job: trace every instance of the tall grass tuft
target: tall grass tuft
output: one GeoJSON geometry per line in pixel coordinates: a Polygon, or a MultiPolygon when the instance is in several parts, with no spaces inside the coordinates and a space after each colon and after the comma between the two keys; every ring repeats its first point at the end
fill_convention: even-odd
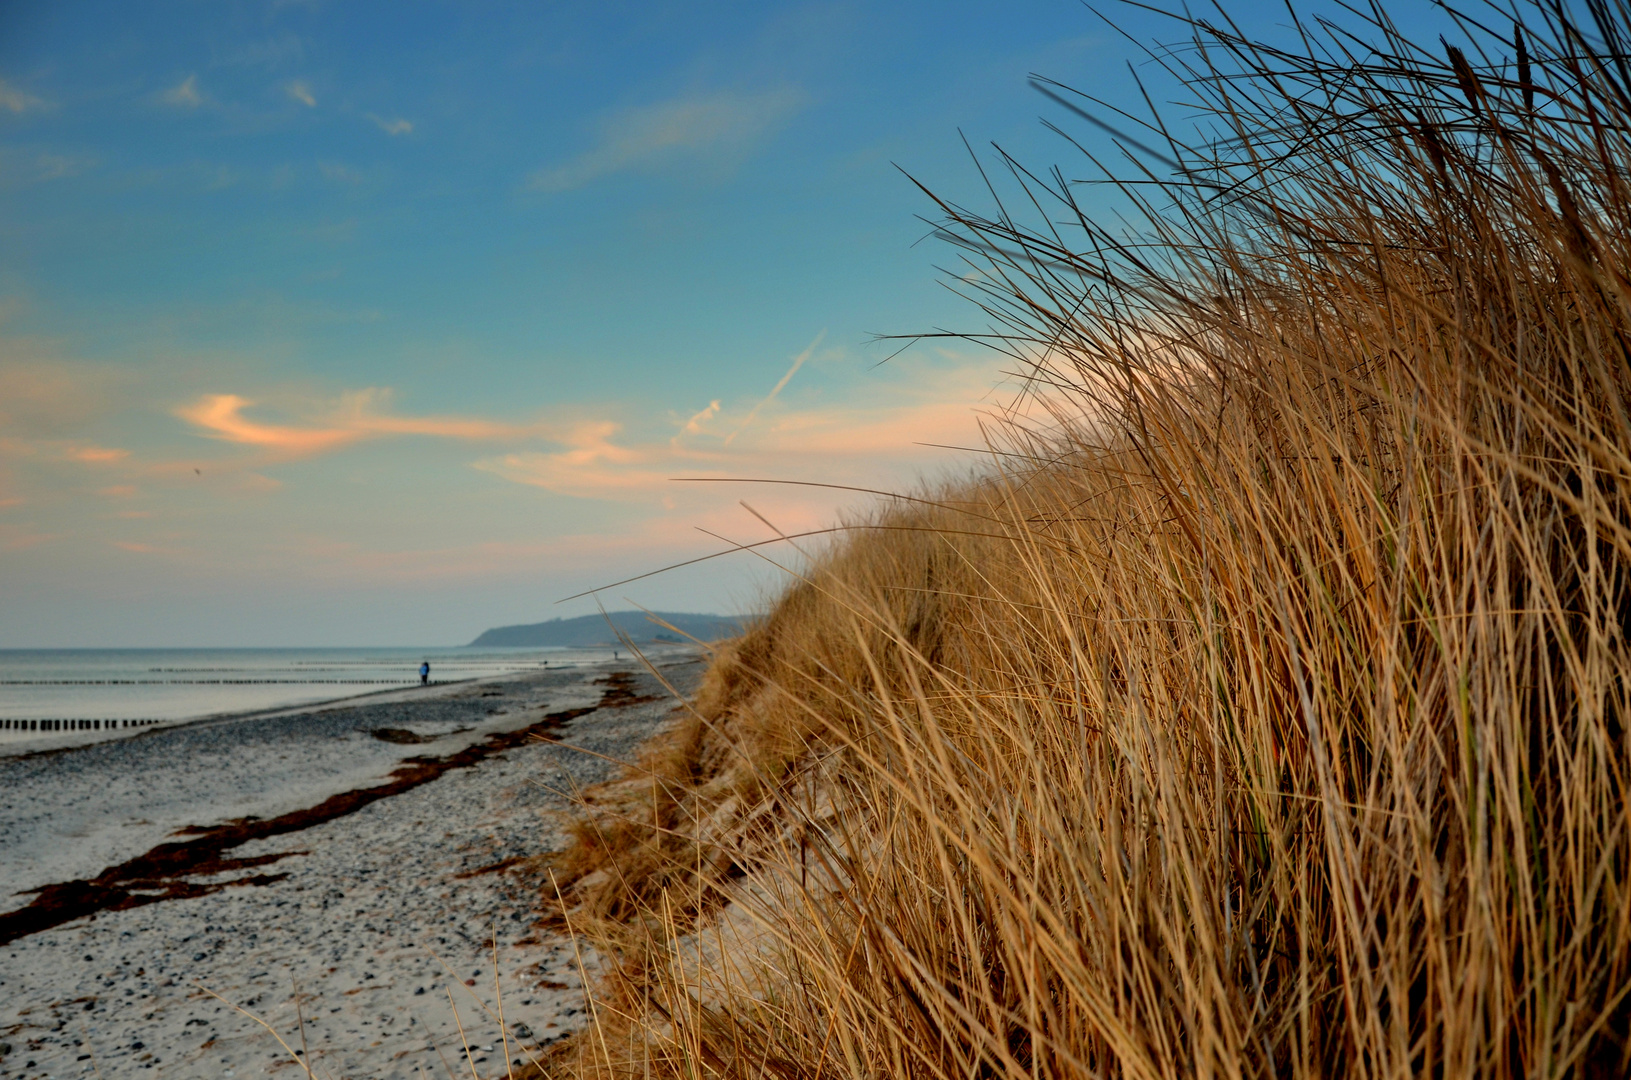
{"type": "Polygon", "coordinates": [[[586,831],[567,902],[623,959],[598,991],[598,1030],[574,1043],[572,1066],[584,1075],[720,1077],[1619,1076],[1631,1070],[1631,712],[1631,66],[1631,16],[1619,0],[1602,0],[1583,24],[1549,6],[1477,13],[1465,49],[1412,44],[1377,9],[1348,29],[1303,25],[1296,50],[1253,44],[1228,23],[1182,18],[1190,48],[1153,53],[1202,114],[1193,139],[1042,82],[1066,114],[1117,127],[1130,161],[1120,191],[1146,218],[1136,237],[1092,220],[1065,171],[1031,172],[1011,160],[986,214],[936,200],[992,331],[974,338],[1007,353],[1026,375],[1028,412],[992,423],[990,466],[979,480],[883,506],[808,563],[764,622],[721,652],[689,723],[653,754],[638,804],[586,831]]]}

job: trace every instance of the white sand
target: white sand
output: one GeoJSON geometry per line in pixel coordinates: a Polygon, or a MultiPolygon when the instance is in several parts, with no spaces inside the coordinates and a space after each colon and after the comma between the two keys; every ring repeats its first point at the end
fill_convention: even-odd
{"type": "MultiPolygon", "coordinates": [[[[552,791],[599,781],[613,768],[600,758],[532,742],[321,825],[230,849],[228,857],[301,852],[247,873],[288,874],[270,885],[237,885],[211,895],[98,914],[0,946],[0,1075],[11,1077],[230,1077],[305,1074],[269,1031],[231,1005],[263,1018],[292,1048],[302,1047],[293,988],[298,983],[308,1058],[317,1077],[469,1076],[454,1011],[462,1019],[478,1074],[486,1078],[587,1021],[573,943],[531,930],[531,912],[544,882],[517,867],[460,878],[461,873],[559,846],[570,802],[552,791]],[[495,936],[509,1057],[500,1035],[492,940],[495,936]]],[[[278,740],[222,736],[206,766],[145,770],[158,775],[96,776],[97,769],[63,770],[59,789],[47,796],[48,776],[31,779],[46,810],[19,826],[0,827],[0,879],[13,889],[86,876],[141,852],[181,823],[206,825],[251,812],[263,817],[312,804],[345,787],[377,784],[401,758],[416,754],[443,756],[491,731],[523,728],[545,712],[596,701],[600,691],[588,671],[574,682],[534,693],[511,689],[504,715],[483,716],[476,729],[421,745],[394,746],[319,719],[278,740]]],[[[673,702],[662,701],[597,711],[568,723],[559,738],[625,759],[665,721],[673,702]]],[[[433,735],[460,725],[410,699],[396,726],[433,735]]],[[[665,674],[687,687],[701,668],[671,653],[665,674]]],[[[476,683],[450,704],[470,709],[483,689],[476,683]]],[[[0,900],[0,911],[26,904],[27,896],[0,900]]],[[[663,693],[642,674],[638,693],[663,693]]]]}

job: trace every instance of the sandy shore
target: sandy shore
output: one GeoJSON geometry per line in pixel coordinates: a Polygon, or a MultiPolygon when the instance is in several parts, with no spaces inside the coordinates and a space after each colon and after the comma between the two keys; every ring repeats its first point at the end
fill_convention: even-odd
{"type": "MultiPolygon", "coordinates": [[[[656,680],[624,663],[574,671],[505,676],[422,694],[405,693],[268,716],[219,720],[0,764],[0,1077],[305,1075],[257,1015],[294,1049],[302,1049],[318,1077],[466,1077],[461,1021],[479,1074],[487,1077],[586,1021],[574,943],[532,930],[530,915],[541,883],[527,859],[558,847],[571,811],[567,791],[608,777],[614,767],[602,758],[540,741],[539,734],[615,758],[626,758],[667,719],[674,705],[656,680]],[[493,939],[505,1025],[497,1022],[493,939]]],[[[689,689],[702,664],[687,652],[654,655],[666,679],[689,689]]]]}

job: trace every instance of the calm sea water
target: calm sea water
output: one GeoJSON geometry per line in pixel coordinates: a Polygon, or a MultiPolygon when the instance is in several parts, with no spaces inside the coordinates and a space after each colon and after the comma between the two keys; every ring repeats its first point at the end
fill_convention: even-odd
{"type": "Polygon", "coordinates": [[[418,664],[429,661],[432,681],[443,682],[539,668],[573,666],[610,658],[610,649],[314,648],[310,649],[192,649],[0,650],[0,720],[41,719],[159,720],[170,721],[304,704],[418,684],[418,664]]]}

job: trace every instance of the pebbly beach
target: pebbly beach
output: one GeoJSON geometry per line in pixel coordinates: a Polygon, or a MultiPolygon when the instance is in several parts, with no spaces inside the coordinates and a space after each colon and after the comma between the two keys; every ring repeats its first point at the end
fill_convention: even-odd
{"type": "Polygon", "coordinates": [[[547,855],[563,845],[578,791],[611,777],[669,717],[704,665],[693,649],[660,645],[646,654],[656,674],[628,660],[525,673],[140,731],[123,737],[0,757],[0,1077],[304,1075],[394,1077],[501,1074],[586,1022],[582,972],[595,963],[574,941],[534,928],[534,912],[548,883],[547,855]]]}

